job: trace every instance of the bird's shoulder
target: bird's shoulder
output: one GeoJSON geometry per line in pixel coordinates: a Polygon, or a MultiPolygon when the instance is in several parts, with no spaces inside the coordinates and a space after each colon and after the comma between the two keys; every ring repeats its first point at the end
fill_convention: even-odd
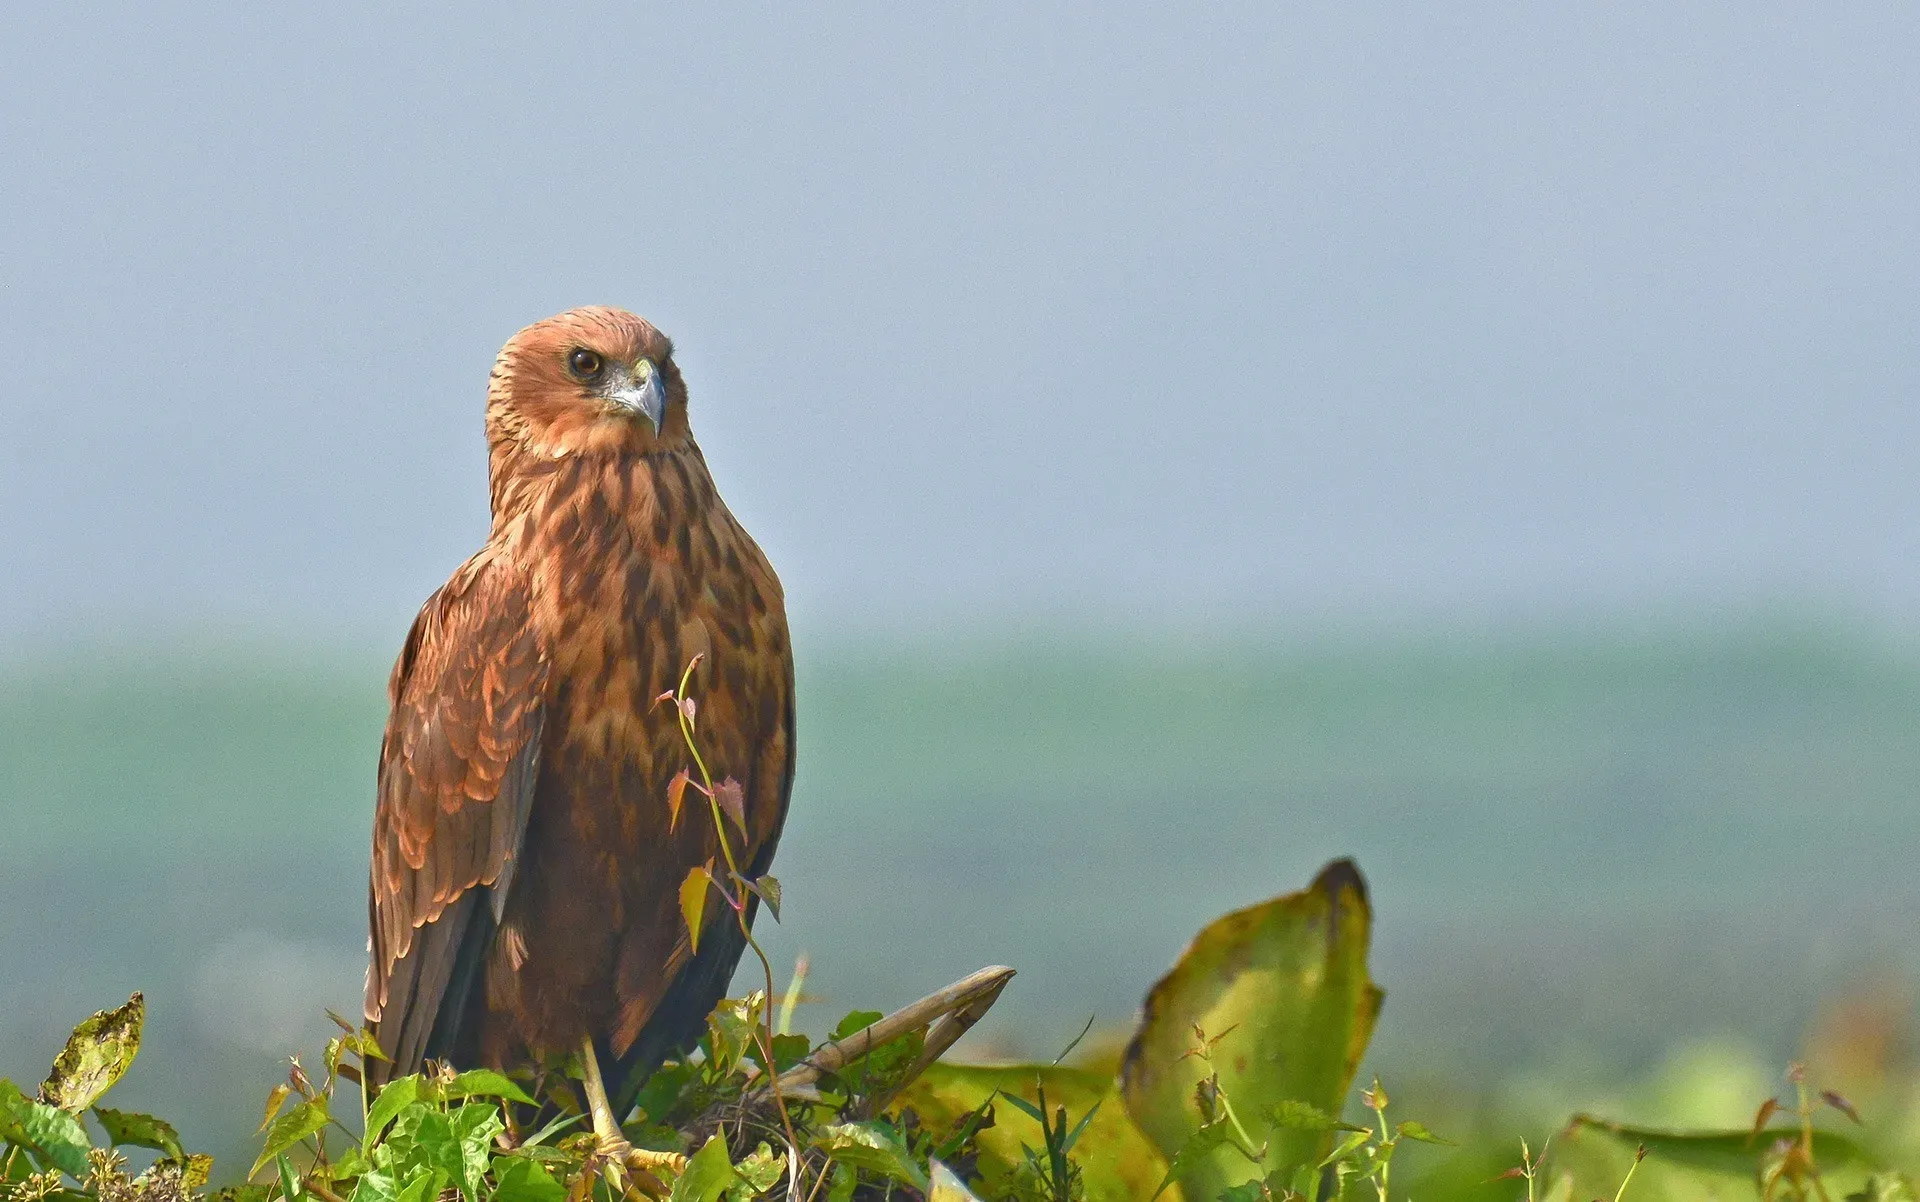
{"type": "Polygon", "coordinates": [[[435,816],[499,798],[509,764],[538,731],[548,675],[548,642],[537,624],[527,571],[506,548],[491,543],[468,560],[423,605],[397,659],[389,683],[390,711],[382,746],[377,817],[396,837],[394,849],[417,868],[420,845],[438,823],[435,816]]]}

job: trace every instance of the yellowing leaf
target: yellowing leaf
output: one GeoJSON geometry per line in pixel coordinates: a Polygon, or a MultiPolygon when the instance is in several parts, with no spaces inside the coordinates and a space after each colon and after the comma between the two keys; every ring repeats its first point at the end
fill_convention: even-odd
{"type": "Polygon", "coordinates": [[[687,926],[690,950],[697,953],[708,889],[711,881],[712,860],[705,867],[690,869],[679,889],[679,901],[682,914],[687,926]]]}
{"type": "MultiPolygon", "coordinates": [[[[1072,1154],[1082,1168],[1086,1202],[1134,1202],[1151,1197],[1167,1173],[1167,1163],[1154,1144],[1112,1100],[1112,1080],[1107,1074],[1060,1066],[965,1066],[936,1061],[900,1093],[889,1108],[897,1111],[912,1108],[930,1128],[951,1130],[991,1100],[994,1122],[976,1135],[980,1156],[978,1171],[990,1187],[1008,1182],[1024,1163],[1024,1146],[1044,1147],[1041,1125],[1028,1113],[1038,1098],[1036,1085],[1045,1089],[1048,1107],[1064,1106],[1072,1116],[1093,1115],[1072,1154]]],[[[1159,1195],[1159,1202],[1178,1202],[1183,1195],[1177,1186],[1159,1195]]],[[[987,1196],[1001,1196],[989,1187],[987,1196]]]]}
{"type": "Polygon", "coordinates": [[[670,781],[667,791],[667,800],[670,821],[669,828],[670,832],[677,829],[686,789],[690,783],[689,771],[683,767],[670,781]]]}
{"type": "MultiPolygon", "coordinates": [[[[1383,999],[1367,972],[1371,916],[1363,880],[1349,860],[1330,863],[1308,889],[1222,916],[1198,933],[1172,970],[1152,988],[1122,1066],[1122,1092],[1128,1112],[1169,1158],[1181,1151],[1205,1119],[1196,1103],[1196,1088],[1217,1072],[1220,1086],[1244,1120],[1256,1123],[1249,1135],[1271,1148],[1263,1170],[1286,1175],[1327,1155],[1334,1129],[1277,1123],[1282,1102],[1301,1103],[1328,1117],[1340,1113],[1383,999]],[[1206,1056],[1189,1054],[1202,1042],[1206,1056]]],[[[1252,1172],[1242,1153],[1223,1145],[1181,1164],[1180,1181],[1188,1198],[1212,1200],[1252,1172]]],[[[1283,1112],[1296,1122],[1307,1110],[1283,1112]]]]}
{"type": "Polygon", "coordinates": [[[138,1053],[144,1017],[143,995],[135,992],[126,1004],[114,1010],[98,1012],[75,1028],[39,1091],[41,1100],[75,1115],[87,1109],[121,1077],[138,1053]]]}

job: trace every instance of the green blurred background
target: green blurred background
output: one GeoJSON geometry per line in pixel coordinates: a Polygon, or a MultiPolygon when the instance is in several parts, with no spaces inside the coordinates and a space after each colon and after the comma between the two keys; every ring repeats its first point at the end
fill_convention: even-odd
{"type": "Polygon", "coordinates": [[[379,4],[150,6],[107,0],[0,14],[0,1002],[0,1076],[36,1080],[74,1020],[147,990],[152,1034],[119,1104],[162,1107],[197,1144],[236,1150],[281,1062],[360,995],[367,833],[386,670],[414,611],[486,534],[481,407],[493,353],[523,323],[584,302],[628,305],[675,337],[699,437],[724,495],[782,573],[800,657],[800,777],[779,864],[788,914],[767,938],[783,964],[806,951],[820,1012],[901,1002],[990,961],[1021,970],[971,1051],[1051,1056],[1087,1022],[1116,1031],[1193,930],[1222,910],[1303,885],[1329,857],[1355,855],[1377,903],[1376,975],[1389,991],[1374,1062],[1430,1120],[1538,1133],[1583,1103],[1641,1119],[1741,1124],[1799,1051],[1888,1116],[1910,1071],[1920,780],[1920,373],[1911,320],[1920,307],[1920,11],[1910,4],[1284,5],[851,4],[677,10],[613,3],[436,11],[379,4]]]}
{"type": "MultiPolygon", "coordinates": [[[[814,648],[801,661],[805,758],[780,859],[788,909],[766,943],[780,962],[808,953],[820,1023],[855,1005],[895,1005],[984,963],[1012,963],[1022,974],[971,1044],[976,1055],[1053,1055],[1089,1019],[1117,1031],[1193,930],[1220,911],[1301,885],[1329,855],[1354,853],[1372,881],[1377,912],[1376,974],[1389,996],[1372,1063],[1403,1086],[1533,1124],[1627,1097],[1642,1116],[1740,1122],[1830,1005],[1851,997],[1903,1013],[1900,990],[1920,953],[1910,852],[1920,838],[1911,785],[1920,766],[1920,660],[1884,637],[1834,624],[1756,618],[1717,629],[1302,640],[1242,638],[1180,650],[1033,636],[986,648],[814,648]]],[[[285,1055],[324,1039],[323,1004],[354,1014],[361,975],[371,762],[383,713],[381,665],[370,658],[174,648],[155,655],[66,656],[20,668],[0,705],[11,903],[1,917],[0,1072],[32,1077],[76,1018],[139,987],[148,993],[153,1034],[123,1103],[164,1107],[200,1139],[228,1141],[285,1055]]]]}

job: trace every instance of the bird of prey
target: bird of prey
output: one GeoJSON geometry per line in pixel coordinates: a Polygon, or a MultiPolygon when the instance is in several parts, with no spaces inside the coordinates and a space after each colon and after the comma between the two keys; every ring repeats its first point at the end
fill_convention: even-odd
{"type": "Polygon", "coordinates": [[[628,1100],[662,1059],[693,1044],[728,983],[745,943],[729,908],[709,906],[697,944],[689,939],[677,892],[690,868],[722,860],[714,823],[669,820],[668,783],[689,761],[672,705],[654,706],[693,660],[700,750],[716,782],[732,776],[744,789],[745,833],[729,832],[740,867],[754,878],[767,871],[787,810],[795,753],[792,659],[781,587],[765,556],[723,503],[689,429],[687,392],[667,338],[645,320],[615,308],[585,307],[533,324],[506,342],[491,374],[486,413],[492,521],[489,539],[420,609],[389,680],[391,710],[380,752],[370,883],[370,957],[364,1017],[393,1063],[368,1065],[372,1087],[433,1061],[505,1069],[549,1055],[583,1052],[595,1129],[608,1142],[620,1139],[607,1099],[628,1100]]]}

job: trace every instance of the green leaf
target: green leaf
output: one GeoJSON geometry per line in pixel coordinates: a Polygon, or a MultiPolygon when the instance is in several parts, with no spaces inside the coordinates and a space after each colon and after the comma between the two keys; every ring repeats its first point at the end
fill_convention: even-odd
{"type": "Polygon", "coordinates": [[[438,1088],[442,1097],[449,1099],[465,1097],[497,1097],[527,1105],[535,1105],[535,1101],[517,1084],[503,1074],[490,1069],[474,1069],[460,1073],[438,1088]]]}
{"type": "Polygon", "coordinates": [[[747,999],[724,999],[708,1017],[707,1051],[712,1069],[722,1076],[732,1073],[752,1046],[759,1019],[760,995],[757,991],[747,999]]]}
{"type": "Polygon", "coordinates": [[[1342,1161],[1365,1146],[1371,1137],[1371,1132],[1364,1129],[1349,1132],[1317,1165],[1318,1168],[1325,1168],[1342,1161]]]}
{"type": "Polygon", "coordinates": [[[1194,1164],[1206,1158],[1227,1142],[1231,1136],[1230,1123],[1223,1117],[1195,1130],[1168,1162],[1166,1173],[1153,1196],[1158,1197],[1194,1164]]]}
{"type": "MultiPolygon", "coordinates": [[[[804,1060],[811,1051],[810,1042],[806,1036],[794,1034],[776,1035],[771,1039],[775,1063],[773,1067],[776,1073],[783,1072],[804,1060]]],[[[764,1058],[757,1040],[748,1047],[748,1056],[764,1067],[764,1058]]]]}
{"type": "Polygon", "coordinates": [[[138,1053],[144,1017],[144,997],[136,991],[125,1005],[114,1010],[97,1012],[74,1029],[68,1041],[54,1061],[50,1074],[40,1089],[40,1100],[74,1114],[85,1111],[123,1075],[138,1053]]]}
{"type": "MultiPolygon", "coordinates": [[[[1109,1074],[1062,1066],[966,1066],[937,1061],[903,1089],[890,1108],[897,1113],[912,1109],[928,1131],[951,1131],[981,1111],[991,1100],[994,1122],[973,1135],[980,1158],[975,1172],[988,1188],[982,1191],[993,1198],[1012,1191],[999,1189],[1022,1170],[1025,1146],[1044,1148],[1045,1140],[1035,1103],[1038,1088],[1044,1088],[1049,1107],[1064,1105],[1071,1114],[1085,1114],[1100,1106],[1075,1147],[1074,1159],[1081,1167],[1085,1202],[1133,1202],[1152,1197],[1167,1174],[1167,1163],[1156,1146],[1134,1125],[1121,1104],[1100,1104],[1113,1093],[1109,1074]]],[[[1161,1202],[1182,1197],[1177,1187],[1161,1195],[1161,1202]]]]}
{"type": "Polygon", "coordinates": [[[858,1183],[858,1174],[852,1167],[844,1164],[835,1164],[833,1168],[833,1174],[825,1202],[850,1202],[858,1183]]]}
{"type": "Polygon", "coordinates": [[[1045,1125],[1047,1121],[1044,1111],[1035,1103],[1029,1102],[1015,1094],[1002,1094],[1002,1098],[1009,1104],[1038,1123],[1045,1125]]]}
{"type": "Polygon", "coordinates": [[[421,1167],[415,1170],[404,1179],[393,1202],[428,1202],[442,1193],[450,1179],[448,1174],[438,1169],[421,1167]]]}
{"type": "Polygon", "coordinates": [[[782,889],[780,881],[769,873],[758,878],[754,883],[756,893],[765,901],[775,921],[779,923],[782,898],[782,889]]]}
{"type": "Polygon", "coordinates": [[[859,1122],[826,1125],[813,1139],[814,1146],[842,1163],[908,1184],[925,1193],[930,1187],[929,1179],[914,1160],[896,1128],[890,1124],[870,1120],[859,1122]]]}
{"type": "Polygon", "coordinates": [[[393,1174],[376,1170],[362,1174],[347,1202],[394,1202],[399,1192],[399,1184],[393,1174]]]}
{"type": "Polygon", "coordinates": [[[416,1102],[420,1094],[421,1078],[415,1074],[393,1080],[384,1086],[376,1096],[368,1112],[365,1131],[365,1142],[372,1143],[402,1109],[416,1102]]]}
{"type": "Polygon", "coordinates": [[[854,1010],[845,1015],[832,1031],[830,1038],[835,1041],[840,1041],[878,1022],[884,1016],[878,1011],[854,1010]]]}
{"type": "Polygon", "coordinates": [[[687,1087],[695,1075],[695,1069],[683,1061],[670,1061],[654,1072],[635,1096],[635,1104],[652,1123],[664,1123],[687,1094],[687,1087]]]}
{"type": "Polygon", "coordinates": [[[1369,1129],[1341,1121],[1313,1104],[1292,1100],[1285,1100],[1274,1106],[1270,1112],[1273,1124],[1277,1127],[1293,1130],[1312,1131],[1329,1131],[1333,1130],[1364,1131],[1369,1129]]]}
{"type": "Polygon", "coordinates": [[[494,1202],[564,1202],[567,1190],[544,1166],[531,1159],[515,1156],[496,1163],[505,1165],[498,1170],[494,1202]]]}
{"type": "Polygon", "coordinates": [[[176,1131],[171,1125],[151,1115],[94,1107],[94,1113],[105,1132],[110,1143],[116,1146],[134,1146],[158,1150],[175,1159],[181,1159],[185,1156],[176,1131]]]}
{"type": "Polygon", "coordinates": [[[336,1183],[355,1179],[373,1168],[361,1146],[351,1146],[343,1151],[331,1156],[331,1164],[324,1166],[329,1179],[336,1183]]]}
{"type": "Polygon", "coordinates": [[[272,1193],[271,1186],[248,1184],[241,1185],[224,1187],[207,1197],[207,1202],[268,1202],[272,1193]]]}
{"type": "Polygon", "coordinates": [[[1425,1143],[1450,1146],[1454,1146],[1454,1141],[1437,1136],[1420,1123],[1413,1121],[1406,1121],[1398,1124],[1396,1128],[1396,1138],[1402,1137],[1425,1143]]]}
{"type": "Polygon", "coordinates": [[[27,1141],[24,1126],[29,1101],[11,1081],[0,1077],[0,1144],[24,1145],[27,1141]]]}
{"type": "Polygon", "coordinates": [[[298,1104],[276,1118],[267,1133],[263,1149],[247,1175],[250,1179],[282,1153],[324,1128],[330,1122],[326,1097],[321,1095],[298,1104]]]}
{"type": "MultiPolygon", "coordinates": [[[[1205,927],[1149,994],[1121,1067],[1122,1093],[1129,1114],[1169,1158],[1203,1122],[1194,1102],[1196,1086],[1217,1071],[1220,1087],[1244,1118],[1261,1120],[1248,1134],[1269,1145],[1268,1169],[1290,1174],[1294,1166],[1320,1161],[1332,1140],[1331,1130],[1281,1127],[1270,1118],[1283,1101],[1301,1102],[1328,1116],[1339,1113],[1373,1030],[1382,999],[1367,970],[1371,915],[1364,883],[1350,861],[1329,863],[1308,889],[1226,915],[1205,927]],[[1196,1028],[1205,1033],[1207,1056],[1190,1055],[1196,1044],[1196,1028]]],[[[1225,1144],[1183,1169],[1181,1183],[1188,1198],[1211,1199],[1245,1178],[1246,1158],[1225,1144]]]]}
{"type": "Polygon", "coordinates": [[[87,1154],[91,1149],[91,1143],[79,1121],[75,1116],[55,1106],[28,1098],[10,1081],[0,1079],[0,1142],[13,1144],[37,1153],[40,1158],[79,1180],[88,1172],[87,1154]]]}
{"type": "Polygon", "coordinates": [[[726,1189],[727,1202],[746,1202],[770,1191],[782,1178],[786,1171],[786,1159],[774,1152],[766,1141],[761,1141],[753,1151],[733,1168],[737,1179],[726,1189]]]}
{"type": "MultiPolygon", "coordinates": [[[[1648,1155],[1633,1177],[1627,1202],[1689,1202],[1702,1198],[1755,1198],[1758,1174],[1775,1138],[1796,1136],[1790,1129],[1765,1132],[1756,1140],[1748,1129],[1695,1133],[1677,1132],[1618,1124],[1583,1115],[1576,1117],[1552,1144],[1551,1168],[1556,1177],[1568,1178],[1574,1197],[1612,1198],[1642,1146],[1648,1155]]],[[[1815,1132],[1814,1156],[1826,1194],[1835,1198],[1865,1191],[1868,1182],[1888,1168],[1852,1141],[1835,1133],[1815,1132]]]]}
{"type": "Polygon", "coordinates": [[[679,904],[688,933],[690,950],[697,953],[707,896],[711,881],[711,859],[706,866],[690,869],[679,888],[679,904]]]}
{"type": "Polygon", "coordinates": [[[469,1103],[458,1108],[448,1118],[460,1155],[458,1176],[468,1197],[473,1202],[481,1202],[484,1196],[484,1178],[490,1166],[493,1141],[505,1128],[498,1106],[490,1103],[469,1103]]]}
{"type": "MultiPolygon", "coordinates": [[[[463,1182],[467,1171],[466,1152],[452,1117],[422,1102],[404,1109],[395,1119],[384,1150],[410,1173],[428,1169],[446,1182],[463,1182]]],[[[400,1192],[404,1194],[416,1183],[411,1175],[402,1179],[400,1192]]]]}
{"type": "Polygon", "coordinates": [[[725,1141],[716,1134],[691,1157],[687,1166],[674,1182],[669,1197],[669,1202],[715,1202],[737,1177],[729,1159],[725,1141]]]}
{"type": "Polygon", "coordinates": [[[300,1183],[287,1157],[283,1154],[275,1157],[281,1186],[281,1196],[284,1202],[295,1202],[303,1193],[300,1183]]]}

